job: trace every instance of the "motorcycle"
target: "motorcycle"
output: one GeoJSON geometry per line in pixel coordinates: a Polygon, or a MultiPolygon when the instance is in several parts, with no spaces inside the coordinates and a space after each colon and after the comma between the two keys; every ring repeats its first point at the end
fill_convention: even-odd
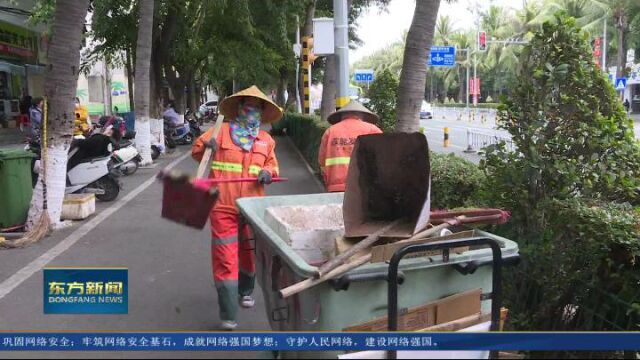
{"type": "Polygon", "coordinates": [[[202,118],[198,118],[198,112],[192,112],[189,108],[185,113],[185,119],[188,123],[192,134],[195,138],[199,137],[202,133],[201,127],[202,123],[202,118]]]}
{"type": "Polygon", "coordinates": [[[191,131],[189,124],[185,123],[177,126],[172,125],[168,119],[164,119],[164,123],[165,143],[169,148],[173,148],[177,145],[188,145],[192,144],[195,137],[191,131]]]}
{"type": "Polygon", "coordinates": [[[133,141],[135,137],[135,131],[128,131],[123,138],[118,147],[112,154],[110,164],[111,173],[115,176],[126,176],[134,174],[138,169],[142,160],[142,158],[136,148],[133,141]]]}

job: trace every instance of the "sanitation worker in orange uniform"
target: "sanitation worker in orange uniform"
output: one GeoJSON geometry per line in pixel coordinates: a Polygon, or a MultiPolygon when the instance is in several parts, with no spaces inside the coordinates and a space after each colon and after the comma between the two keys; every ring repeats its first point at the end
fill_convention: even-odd
{"type": "MultiPolygon", "coordinates": [[[[216,139],[212,139],[213,127],[197,139],[192,149],[192,157],[197,161],[201,160],[206,148],[211,148],[214,152],[210,178],[255,178],[253,182],[219,184],[219,198],[210,215],[212,242],[212,264],[214,281],[218,295],[221,329],[232,330],[237,327],[237,317],[238,305],[248,309],[256,304],[251,296],[255,281],[255,262],[253,250],[249,241],[238,243],[238,212],[235,202],[238,198],[264,196],[264,186],[270,184],[273,178],[279,176],[278,164],[275,154],[275,142],[267,132],[260,130],[260,124],[273,123],[281,119],[283,115],[282,110],[255,86],[225,98],[220,104],[220,113],[225,116],[225,121],[216,139]]],[[[244,239],[251,239],[247,226],[244,230],[244,239]]]]}
{"type": "Polygon", "coordinates": [[[378,121],[378,116],[356,101],[352,101],[344,107],[330,115],[327,120],[332,126],[326,130],[322,138],[319,153],[319,163],[327,190],[329,192],[344,192],[345,190],[350,159],[357,138],[362,135],[375,134],[379,134],[383,132],[375,125],[378,121]]]}

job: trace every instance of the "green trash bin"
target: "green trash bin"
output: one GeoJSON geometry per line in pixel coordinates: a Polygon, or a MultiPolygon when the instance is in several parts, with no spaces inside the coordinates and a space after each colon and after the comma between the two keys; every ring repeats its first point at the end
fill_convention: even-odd
{"type": "Polygon", "coordinates": [[[33,155],[31,152],[19,149],[3,150],[0,149],[0,228],[7,228],[24,224],[27,218],[28,212],[33,191],[32,188],[32,178],[31,167],[33,155]]]}

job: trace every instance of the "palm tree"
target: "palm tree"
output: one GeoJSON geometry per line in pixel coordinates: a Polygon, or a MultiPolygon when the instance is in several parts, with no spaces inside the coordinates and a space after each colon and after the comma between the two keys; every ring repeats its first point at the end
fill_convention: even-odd
{"type": "Polygon", "coordinates": [[[398,94],[397,111],[397,122],[396,131],[403,132],[416,132],[419,128],[419,114],[424,95],[426,83],[426,67],[428,52],[433,40],[435,26],[440,5],[440,0],[421,0],[416,2],[416,6],[412,23],[408,33],[405,50],[398,94]]]}
{"type": "MultiPolygon", "coordinates": [[[[80,66],[80,52],[84,22],[88,8],[88,0],[57,0],[55,5],[54,20],[51,39],[48,49],[48,63],[45,84],[45,93],[48,99],[48,126],[46,139],[47,143],[46,154],[44,147],[42,159],[45,159],[48,208],[49,217],[55,225],[60,219],[65,190],[67,157],[73,134],[74,120],[74,101],[80,66]]],[[[29,214],[28,226],[32,225],[41,217],[43,206],[43,185],[40,181],[35,189],[29,214]]]]}
{"type": "Polygon", "coordinates": [[[151,152],[149,112],[150,104],[150,67],[152,48],[153,20],[154,12],[154,0],[140,0],[140,8],[135,70],[135,106],[136,120],[135,124],[136,130],[136,146],[142,158],[142,164],[145,165],[152,163],[151,152]]]}
{"type": "Polygon", "coordinates": [[[594,0],[593,12],[596,16],[604,14],[604,16],[612,18],[617,35],[617,77],[624,77],[625,71],[627,50],[628,48],[627,39],[630,32],[632,19],[630,15],[640,7],[636,0],[594,0]]]}
{"type": "MultiPolygon", "coordinates": [[[[471,62],[467,62],[466,54],[460,54],[464,56],[464,60],[458,62],[458,65],[455,70],[450,71],[453,75],[457,76],[457,83],[459,87],[458,100],[460,102],[466,102],[465,100],[468,95],[466,93],[466,69],[471,66],[471,62]]],[[[469,52],[472,46],[473,40],[473,34],[463,32],[459,32],[451,36],[452,41],[457,47],[459,49],[468,49],[469,52]]]]}

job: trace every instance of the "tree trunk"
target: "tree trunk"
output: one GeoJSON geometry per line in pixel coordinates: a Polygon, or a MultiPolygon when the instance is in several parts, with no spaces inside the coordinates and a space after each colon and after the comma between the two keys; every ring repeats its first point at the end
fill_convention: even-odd
{"type": "Polygon", "coordinates": [[[331,113],[335,112],[336,108],[337,79],[337,59],[335,55],[328,55],[326,57],[322,96],[321,109],[321,119],[326,120],[331,113]]]}
{"type": "Polygon", "coordinates": [[[288,73],[284,67],[280,71],[280,75],[278,83],[277,94],[277,104],[285,109],[286,105],[285,92],[287,88],[288,76],[289,78],[288,73]]]}
{"type": "Polygon", "coordinates": [[[459,90],[457,103],[465,103],[464,98],[465,100],[466,82],[466,78],[465,80],[466,72],[466,68],[462,67],[460,67],[460,69],[458,73],[459,79],[459,90]]]}
{"type": "Polygon", "coordinates": [[[152,48],[153,23],[154,11],[154,0],[140,0],[139,28],[138,31],[136,57],[135,101],[136,117],[136,146],[142,158],[142,165],[148,165],[152,163],[151,154],[151,140],[149,116],[150,98],[150,68],[152,48]]]}
{"type": "MultiPolygon", "coordinates": [[[[75,116],[74,111],[74,102],[79,72],[80,56],[80,51],[82,44],[82,33],[88,8],[88,0],[57,0],[54,17],[51,40],[47,49],[48,63],[45,82],[45,91],[48,101],[48,120],[46,137],[47,147],[45,156],[44,145],[42,156],[45,166],[47,194],[48,214],[53,224],[54,228],[59,225],[66,184],[66,176],[67,156],[73,133],[75,116]]],[[[35,189],[29,212],[27,227],[33,226],[41,216],[43,209],[43,184],[42,176],[35,189]]]]}
{"type": "Polygon", "coordinates": [[[399,87],[397,109],[397,120],[396,132],[416,132],[419,128],[419,113],[424,96],[426,81],[426,67],[428,50],[432,44],[435,26],[440,3],[440,0],[421,0],[416,2],[416,7],[412,24],[408,32],[399,87]]]}
{"type": "Polygon", "coordinates": [[[125,54],[126,58],[126,69],[128,86],[129,106],[129,111],[131,112],[135,111],[134,102],[134,77],[132,61],[132,55],[130,49],[127,49],[125,54]]]}
{"type": "Polygon", "coordinates": [[[104,97],[105,115],[112,115],[113,110],[112,95],[111,76],[109,68],[109,64],[108,59],[105,58],[103,63],[104,67],[104,97]]]}
{"type": "MultiPolygon", "coordinates": [[[[315,15],[316,5],[316,0],[309,0],[307,4],[305,22],[301,32],[301,38],[304,38],[306,36],[313,36],[313,19],[315,15]]],[[[300,101],[304,103],[304,70],[301,55],[300,60],[300,71],[299,76],[298,85],[300,96],[300,101]]],[[[311,81],[311,79],[308,80],[311,81]]]]}

